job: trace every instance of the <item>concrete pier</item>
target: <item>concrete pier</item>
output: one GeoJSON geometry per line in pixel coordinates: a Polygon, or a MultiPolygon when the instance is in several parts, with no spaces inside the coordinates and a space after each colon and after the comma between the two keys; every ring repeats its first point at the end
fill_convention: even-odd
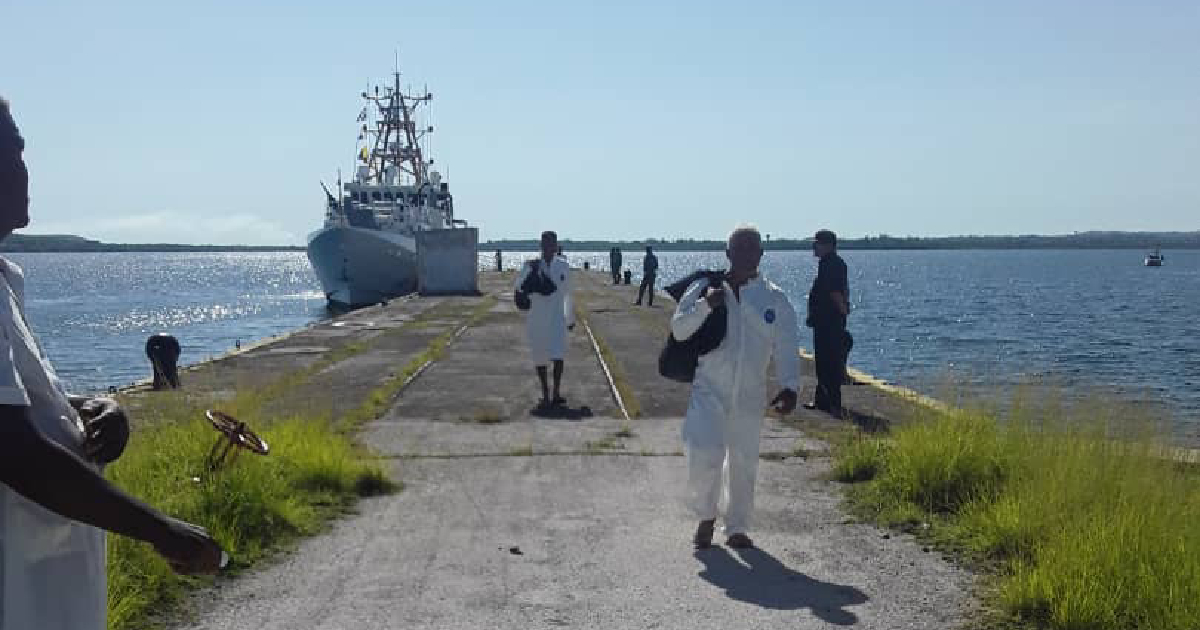
{"type": "MultiPolygon", "coordinates": [[[[240,388],[264,386],[290,371],[308,370],[313,382],[284,406],[343,413],[397,381],[380,415],[362,426],[361,437],[407,487],[397,495],[365,500],[358,515],[340,521],[330,533],[306,541],[285,559],[220,588],[189,627],[256,630],[307,628],[822,628],[851,625],[864,628],[954,628],[970,605],[971,577],[902,534],[884,534],[845,515],[840,508],[840,490],[824,476],[830,466],[821,434],[846,423],[802,408],[790,418],[764,423],[754,536],[759,549],[737,552],[721,547],[694,553],[689,540],[695,524],[680,504],[686,472],[679,432],[689,387],[659,377],[656,366],[673,304],[666,297],[654,308],[632,306],[637,287],[611,285],[606,275],[578,271],[575,294],[580,320],[570,339],[563,390],[569,409],[553,418],[531,414],[540,393],[525,347],[523,315],[511,303],[512,274],[482,273],[479,296],[405,299],[355,312],[184,372],[186,386],[219,397],[240,388]]],[[[845,403],[861,426],[881,427],[919,409],[912,397],[872,385],[844,387],[845,403]]],[[[801,401],[811,397],[814,384],[811,360],[804,361],[801,401]]]]}

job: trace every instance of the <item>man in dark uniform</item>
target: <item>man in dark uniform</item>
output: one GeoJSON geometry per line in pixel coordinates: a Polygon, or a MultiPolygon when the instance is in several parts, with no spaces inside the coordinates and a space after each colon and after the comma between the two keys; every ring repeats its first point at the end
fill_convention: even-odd
{"type": "Polygon", "coordinates": [[[647,245],[643,266],[643,279],[639,288],[638,297],[635,305],[640,306],[645,292],[649,289],[648,305],[653,307],[654,286],[659,265],[658,260],[651,247],[647,245]]]}
{"type": "Polygon", "coordinates": [[[620,284],[622,261],[622,252],[617,246],[610,249],[610,266],[614,286],[620,284]]]}
{"type": "Polygon", "coordinates": [[[836,250],[837,236],[829,230],[820,230],[814,235],[813,254],[820,259],[817,276],[809,293],[807,325],[813,329],[816,376],[818,382],[812,403],[805,404],[805,408],[822,410],[838,417],[842,416],[841,386],[845,378],[846,342],[846,321],[849,310],[849,292],[847,266],[836,250]]]}

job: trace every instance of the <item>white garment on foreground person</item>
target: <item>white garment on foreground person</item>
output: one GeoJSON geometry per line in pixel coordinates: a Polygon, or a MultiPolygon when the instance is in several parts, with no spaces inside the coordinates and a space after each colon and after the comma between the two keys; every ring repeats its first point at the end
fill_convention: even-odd
{"type": "Polygon", "coordinates": [[[570,264],[563,257],[555,256],[549,264],[542,258],[524,263],[513,288],[518,291],[530,273],[543,272],[557,287],[552,295],[529,294],[531,305],[526,317],[527,337],[534,365],[549,365],[551,361],[564,359],[567,345],[568,327],[575,325],[575,315],[571,290],[570,264]]]}
{"type": "MultiPolygon", "coordinates": [[[[719,348],[700,357],[683,431],[689,462],[688,504],[699,520],[709,520],[717,517],[724,467],[728,472],[727,507],[725,517],[726,535],[745,533],[750,523],[759,453],[760,428],[767,406],[767,370],[773,355],[781,388],[799,392],[798,332],[795,311],[783,292],[773,284],[755,276],[739,289],[740,298],[735,298],[732,288],[726,283],[727,332],[719,348]]],[[[703,295],[709,280],[701,279],[691,285],[680,301],[670,325],[676,339],[685,340],[698,330],[712,310],[703,295]]]]}
{"type": "MultiPolygon", "coordinates": [[[[98,529],[57,515],[0,484],[0,590],[0,630],[43,629],[102,630],[106,625],[106,600],[105,533],[98,529]]],[[[28,407],[38,429],[62,446],[83,457],[84,431],[77,412],[69,403],[67,393],[26,323],[24,304],[24,277],[19,267],[0,257],[0,404],[28,407]]]]}

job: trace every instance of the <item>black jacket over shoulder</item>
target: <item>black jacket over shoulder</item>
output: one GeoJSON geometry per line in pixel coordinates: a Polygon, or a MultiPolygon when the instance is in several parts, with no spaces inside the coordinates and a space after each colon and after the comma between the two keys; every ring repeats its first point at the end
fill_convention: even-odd
{"type": "MultiPolygon", "coordinates": [[[[723,341],[727,330],[727,308],[722,305],[713,309],[699,329],[688,339],[678,340],[670,333],[660,354],[659,361],[659,371],[662,376],[680,382],[692,382],[698,365],[699,357],[718,348],[723,341]]],[[[699,270],[664,288],[677,303],[691,285],[700,279],[707,279],[710,285],[720,286],[725,277],[725,271],[699,270]]]]}

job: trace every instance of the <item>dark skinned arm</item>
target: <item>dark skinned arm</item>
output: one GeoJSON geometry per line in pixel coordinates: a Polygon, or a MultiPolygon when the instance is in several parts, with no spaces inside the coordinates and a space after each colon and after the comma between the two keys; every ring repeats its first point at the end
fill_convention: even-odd
{"type": "Polygon", "coordinates": [[[221,550],[204,529],[166,516],[118,489],[72,452],[50,439],[37,429],[24,406],[0,405],[0,481],[26,498],[64,517],[152,544],[178,571],[186,573],[204,573],[216,571],[220,562],[221,550]]]}

